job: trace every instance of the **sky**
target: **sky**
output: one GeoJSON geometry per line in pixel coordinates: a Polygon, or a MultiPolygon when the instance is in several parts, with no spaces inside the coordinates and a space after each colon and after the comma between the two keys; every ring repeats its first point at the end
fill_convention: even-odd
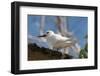
{"type": "MultiPolygon", "coordinates": [[[[78,41],[80,46],[82,47],[80,48],[84,48],[84,47],[86,43],[85,35],[86,37],[88,30],[88,17],[84,17],[72,16],[66,16],[66,22],[68,30],[68,31],[73,32],[73,36],[77,38],[78,41]]],[[[28,15],[28,34],[34,36],[39,36],[40,34],[39,29],[40,31],[39,27],[40,29],[40,22],[41,16],[32,15],[28,15]]],[[[51,30],[55,32],[56,34],[57,30],[56,32],[57,28],[56,22],[55,19],[56,21],[56,16],[45,16],[45,25],[44,32],[49,31],[47,30],[51,30]]]]}

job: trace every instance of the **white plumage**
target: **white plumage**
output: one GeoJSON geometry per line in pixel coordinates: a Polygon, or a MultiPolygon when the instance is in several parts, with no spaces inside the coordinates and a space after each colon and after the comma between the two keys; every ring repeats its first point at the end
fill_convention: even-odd
{"type": "Polygon", "coordinates": [[[68,38],[69,37],[64,37],[58,34],[56,34],[52,31],[48,31],[46,37],[47,41],[51,47],[51,48],[55,48],[59,49],[60,48],[64,48],[68,47],[73,44],[73,43],[72,39],[68,38]]]}
{"type": "MultiPolygon", "coordinates": [[[[61,34],[56,34],[52,31],[47,31],[46,34],[45,34],[41,36],[38,37],[44,37],[47,41],[49,45],[50,49],[64,49],[68,47],[69,48],[70,47],[71,49],[73,45],[74,46],[76,42],[76,41],[69,37],[65,37],[60,35],[61,34]]],[[[77,49],[77,51],[76,54],[77,52],[76,57],[78,57],[79,51],[77,49]]],[[[63,56],[65,54],[66,50],[63,52],[62,51],[63,56]]]]}

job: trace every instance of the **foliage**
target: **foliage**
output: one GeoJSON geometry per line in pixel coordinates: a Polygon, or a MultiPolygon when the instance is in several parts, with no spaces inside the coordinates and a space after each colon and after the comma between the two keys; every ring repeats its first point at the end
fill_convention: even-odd
{"type": "Polygon", "coordinates": [[[81,49],[79,56],[81,58],[88,58],[88,44],[86,44],[84,48],[81,49]]]}
{"type": "MultiPolygon", "coordinates": [[[[84,48],[81,49],[79,56],[81,58],[88,58],[88,43],[86,43],[84,48]]],[[[84,38],[87,40],[88,39],[88,35],[87,34],[84,38]]]]}

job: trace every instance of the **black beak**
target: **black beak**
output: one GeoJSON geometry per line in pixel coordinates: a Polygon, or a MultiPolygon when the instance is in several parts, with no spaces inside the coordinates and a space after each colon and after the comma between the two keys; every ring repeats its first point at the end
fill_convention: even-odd
{"type": "Polygon", "coordinates": [[[46,37],[48,35],[45,34],[43,35],[37,37],[46,37]]]}

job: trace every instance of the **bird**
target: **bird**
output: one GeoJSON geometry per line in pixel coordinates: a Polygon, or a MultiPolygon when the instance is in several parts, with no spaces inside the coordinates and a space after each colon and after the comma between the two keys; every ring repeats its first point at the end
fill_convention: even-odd
{"type": "MultiPolygon", "coordinates": [[[[42,37],[46,39],[49,45],[50,49],[60,49],[69,47],[74,46],[74,45],[76,42],[76,41],[69,37],[62,36],[59,34],[54,33],[54,32],[50,30],[48,31],[44,34],[40,36],[37,36],[41,38],[42,37]]],[[[64,56],[65,54],[65,50],[62,54],[62,55],[61,59],[62,58],[66,57],[64,56]]]]}

